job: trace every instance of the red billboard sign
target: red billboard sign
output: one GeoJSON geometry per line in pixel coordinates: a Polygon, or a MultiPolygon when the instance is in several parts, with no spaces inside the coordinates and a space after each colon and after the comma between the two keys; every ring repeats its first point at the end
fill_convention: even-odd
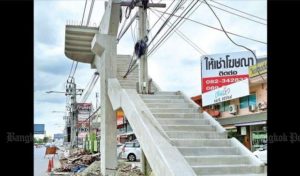
{"type": "Polygon", "coordinates": [[[248,67],[257,63],[252,53],[247,51],[248,52],[237,52],[224,54],[206,55],[202,57],[201,62],[202,85],[202,94],[224,86],[243,80],[249,78],[248,71],[248,67]]]}

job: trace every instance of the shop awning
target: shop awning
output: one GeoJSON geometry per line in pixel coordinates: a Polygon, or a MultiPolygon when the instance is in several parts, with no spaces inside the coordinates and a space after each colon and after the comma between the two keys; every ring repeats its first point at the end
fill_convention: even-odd
{"type": "Polygon", "coordinates": [[[233,125],[228,125],[226,126],[222,126],[226,129],[235,129],[237,127],[233,125]]]}
{"type": "Polygon", "coordinates": [[[266,121],[256,121],[258,122],[253,122],[245,123],[235,124],[235,126],[248,126],[257,125],[261,125],[266,124],[266,121]]]}

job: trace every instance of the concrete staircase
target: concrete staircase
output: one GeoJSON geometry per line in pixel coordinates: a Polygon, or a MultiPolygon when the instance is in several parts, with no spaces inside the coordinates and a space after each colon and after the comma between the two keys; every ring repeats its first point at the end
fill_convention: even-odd
{"type": "Polygon", "coordinates": [[[130,61],[128,56],[123,57],[119,56],[117,60],[117,78],[119,83],[115,81],[110,82],[112,89],[110,94],[110,98],[115,109],[122,107],[139,140],[151,167],[161,171],[155,171],[156,175],[209,175],[213,176],[222,175],[254,175],[252,176],[264,175],[264,164],[260,161],[247,149],[234,138],[228,140],[226,130],[208,114],[199,112],[199,107],[181,92],[161,92],[156,84],[152,85],[153,94],[145,95],[134,95],[134,90],[127,89],[136,89],[136,82],[138,82],[138,68],[129,74],[125,80],[123,77],[127,70],[130,61]],[[156,136],[159,141],[167,141],[168,144],[163,145],[164,142],[153,144],[154,140],[150,143],[149,137],[156,138],[152,136],[156,136]],[[161,164],[155,163],[155,157],[152,153],[156,153],[157,157],[162,159],[161,164]],[[175,164],[182,163],[179,167],[184,169],[176,169],[176,166],[169,166],[175,164]],[[148,133],[144,130],[140,127],[152,129],[148,133]],[[163,164],[170,169],[168,172],[165,168],[161,168],[163,164]],[[174,153],[167,153],[170,149],[174,153]],[[153,149],[149,149],[151,144],[153,149]]]}
{"type": "MultiPolygon", "coordinates": [[[[133,70],[130,74],[128,74],[126,78],[123,78],[123,77],[126,73],[127,72],[130,61],[128,56],[124,55],[122,58],[121,56],[117,58],[117,78],[119,81],[121,86],[125,89],[136,89],[139,76],[139,69],[137,68],[133,70]]],[[[151,92],[154,92],[158,90],[157,85],[153,84],[151,84],[151,92]]]]}
{"type": "Polygon", "coordinates": [[[197,175],[250,175],[248,174],[259,175],[264,172],[264,166],[252,164],[250,156],[243,155],[238,147],[233,145],[231,140],[227,138],[227,133],[221,133],[217,132],[216,127],[210,124],[209,120],[204,118],[202,113],[189,102],[185,100],[183,95],[179,92],[157,92],[153,95],[140,95],[154,116],[158,121],[171,142],[171,144],[177,148],[193,169],[197,175]]]}

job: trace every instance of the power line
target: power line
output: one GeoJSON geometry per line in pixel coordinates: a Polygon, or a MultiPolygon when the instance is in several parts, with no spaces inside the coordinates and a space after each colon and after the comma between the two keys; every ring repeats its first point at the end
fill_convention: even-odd
{"type": "MultiPolygon", "coordinates": [[[[245,46],[238,44],[231,39],[225,30],[220,20],[214,11],[211,7],[207,2],[208,1],[204,0],[207,5],[213,13],[219,22],[220,25],[223,31],[226,35],[229,40],[234,44],[237,46],[241,47],[251,52],[255,58],[256,62],[257,60],[257,58],[255,54],[252,50],[245,46]]],[[[261,77],[263,81],[264,79],[260,73],[258,69],[258,73],[261,77]]]]}
{"type": "Polygon", "coordinates": [[[74,63],[74,61],[72,61],[72,65],[70,71],[68,78],[70,77],[73,67],[74,63]]]}
{"type": "Polygon", "coordinates": [[[87,90],[81,100],[81,103],[84,103],[87,99],[91,93],[93,89],[99,78],[99,76],[98,72],[95,72],[93,76],[93,78],[87,90]]]}
{"type": "Polygon", "coordinates": [[[86,25],[87,27],[90,21],[91,15],[92,13],[95,0],[92,0],[91,5],[89,11],[88,19],[86,25]]]}
{"type": "MultiPolygon", "coordinates": [[[[169,36],[167,36],[167,38],[163,41],[161,43],[157,48],[147,55],[149,56],[151,55],[167,41],[173,34],[175,32],[184,40],[191,46],[196,50],[202,55],[203,53],[205,54],[206,52],[204,51],[199,47],[183,33],[179,30],[179,27],[182,26],[185,21],[182,21],[175,29],[174,27],[174,30],[170,32],[169,36]]],[[[201,1],[191,13],[186,16],[189,17],[200,7],[198,6],[201,6],[203,1],[201,1]]],[[[150,9],[152,13],[155,13],[153,14],[158,15],[151,9],[150,9]]]]}
{"type": "Polygon", "coordinates": [[[173,0],[171,4],[169,6],[160,17],[149,30],[149,33],[151,31],[158,22],[160,19],[161,17],[162,19],[162,15],[163,16],[166,11],[167,13],[167,11],[172,5],[175,1],[176,0],[173,0]]]}
{"type": "Polygon", "coordinates": [[[120,30],[118,35],[117,36],[117,40],[121,39],[120,38],[121,33],[123,32],[123,28],[124,28],[128,18],[125,18],[125,19],[120,30]]]}
{"type": "MultiPolygon", "coordinates": [[[[156,33],[152,39],[149,43],[148,46],[152,45],[151,44],[162,30],[165,26],[167,23],[173,16],[178,10],[179,9],[181,4],[182,4],[182,0],[176,5],[176,6],[169,17],[167,19],[162,25],[156,33]]],[[[167,15],[167,12],[163,12],[166,13],[167,15]]]]}
{"type": "Polygon", "coordinates": [[[82,122],[86,122],[88,120],[94,115],[101,109],[101,106],[100,106],[86,119],[84,119],[86,120],[82,122]]]}
{"type": "Polygon", "coordinates": [[[266,25],[268,24],[264,23],[263,23],[249,18],[235,13],[228,11],[219,7],[215,6],[211,4],[209,5],[220,10],[224,11],[233,15],[235,15],[242,18],[255,22],[259,24],[266,25]]]}
{"type": "MultiPolygon", "coordinates": [[[[163,35],[163,37],[159,40],[155,46],[153,46],[149,52],[150,55],[162,42],[163,41],[165,40],[168,35],[169,37],[171,30],[172,32],[177,25],[178,27],[178,24],[184,19],[182,18],[177,18],[173,24],[174,26],[173,26],[166,31],[163,35]],[[174,23],[175,23],[177,24],[174,25],[174,23]]],[[[192,2],[188,5],[188,6],[181,14],[181,16],[184,12],[185,14],[182,16],[184,17],[191,11],[198,2],[198,0],[196,0],[196,2],[192,5],[192,2]],[[188,11],[186,12],[185,11],[188,9],[188,11]],[[191,4],[192,6],[191,8],[190,6],[191,4]]],[[[150,46],[150,43],[149,44],[150,46]]]]}
{"type": "Polygon", "coordinates": [[[72,76],[73,78],[75,74],[77,69],[78,61],[76,61],[76,63],[74,71],[72,76]]]}
{"type": "MultiPolygon", "coordinates": [[[[183,17],[176,15],[172,15],[173,16],[180,18],[182,18],[198,24],[211,28],[216,30],[224,32],[223,31],[223,30],[209,25],[205,24],[189,18],[183,17]]],[[[229,34],[240,37],[246,39],[260,43],[264,44],[268,44],[267,43],[262,41],[251,38],[238,34],[231,32],[227,31],[225,31],[229,34]]],[[[160,13],[162,13],[164,12],[154,9],[152,9],[160,13]]],[[[170,13],[165,13],[167,14],[171,16],[171,15],[170,13]]]]}
{"type": "Polygon", "coordinates": [[[268,21],[266,19],[259,17],[249,13],[236,9],[221,3],[217,2],[213,0],[209,0],[215,3],[228,8],[239,12],[245,14],[256,18],[259,19],[266,21],[268,21]]]}
{"type": "Polygon", "coordinates": [[[81,27],[83,24],[83,22],[86,8],[87,2],[87,0],[85,2],[84,10],[82,18],[81,27]]]}
{"type": "MultiPolygon", "coordinates": [[[[202,55],[202,54],[206,54],[207,53],[200,48],[191,40],[183,33],[178,29],[179,26],[174,30],[177,35],[178,35],[184,40],[198,52],[202,55]]],[[[154,14],[158,16],[154,11],[151,10],[153,9],[150,9],[154,14]]],[[[172,35],[169,35],[167,39],[164,42],[168,40],[168,38],[172,35]]],[[[196,9],[198,8],[194,9],[194,12],[196,9]]],[[[190,16],[192,14],[191,12],[190,16]]],[[[151,52],[154,53],[154,52],[155,51],[151,52]]],[[[168,25],[170,26],[169,23],[168,25]]],[[[201,5],[200,3],[199,5],[201,5]]],[[[161,20],[163,20],[162,18],[161,20]]],[[[182,22],[181,24],[183,24],[182,22]]]]}

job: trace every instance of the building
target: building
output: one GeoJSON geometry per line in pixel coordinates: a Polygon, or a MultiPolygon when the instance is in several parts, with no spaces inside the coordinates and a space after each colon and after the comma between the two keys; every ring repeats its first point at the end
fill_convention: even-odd
{"type": "MultiPolygon", "coordinates": [[[[265,144],[267,140],[267,59],[260,59],[260,61],[255,65],[249,67],[249,86],[250,95],[234,99],[216,104],[210,105],[202,108],[202,111],[205,111],[215,118],[228,132],[229,137],[235,137],[239,140],[249,149],[253,151],[265,144]]],[[[202,96],[200,95],[191,98],[202,107],[202,96]]]]}

